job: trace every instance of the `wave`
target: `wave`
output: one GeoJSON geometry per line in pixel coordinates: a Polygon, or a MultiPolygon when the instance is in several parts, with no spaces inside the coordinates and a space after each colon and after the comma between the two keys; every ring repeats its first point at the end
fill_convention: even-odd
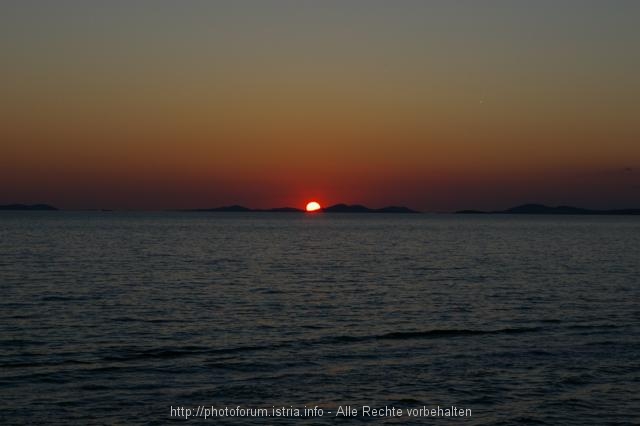
{"type": "MultiPolygon", "coordinates": [[[[212,356],[220,359],[226,355],[230,356],[258,351],[271,351],[281,349],[291,349],[307,347],[317,347],[325,345],[345,345],[359,343],[382,341],[400,341],[426,339],[468,338],[476,336],[509,335],[549,331],[550,327],[533,326],[529,327],[490,329],[440,329],[405,331],[395,331],[384,333],[365,335],[343,335],[319,337],[311,339],[296,339],[272,342],[267,344],[239,346],[223,348],[217,348],[205,345],[177,346],[165,346],[153,348],[136,347],[114,348],[106,348],[99,357],[103,362],[124,363],[137,360],[156,359],[160,360],[199,356],[212,356]]],[[[73,360],[52,361],[28,360],[17,362],[7,362],[0,364],[4,367],[15,368],[24,368],[50,366],[68,363],[82,364],[87,361],[73,360]]],[[[613,328],[618,326],[610,324],[588,325],[577,324],[561,327],[567,330],[575,330],[593,328],[613,328]]],[[[12,343],[17,346],[35,342],[10,340],[3,343],[12,343]]]]}
{"type": "Polygon", "coordinates": [[[350,342],[372,340],[398,340],[421,339],[428,339],[454,337],[483,335],[494,334],[515,334],[542,331],[543,327],[529,327],[527,328],[509,328],[493,330],[452,329],[438,329],[422,331],[392,332],[383,334],[364,336],[339,336],[333,339],[339,342],[350,342]]]}
{"type": "Polygon", "coordinates": [[[1,368],[34,368],[47,367],[69,365],[87,365],[92,363],[90,362],[71,359],[66,360],[54,361],[31,362],[25,361],[8,362],[0,364],[1,368]]]}
{"type": "Polygon", "coordinates": [[[122,322],[127,323],[131,322],[133,323],[137,322],[150,323],[185,323],[190,321],[178,319],[155,318],[147,319],[143,318],[125,317],[117,317],[115,318],[111,318],[110,321],[115,322],[122,322]]]}
{"type": "Polygon", "coordinates": [[[205,346],[192,346],[176,348],[174,347],[166,347],[142,350],[130,349],[115,353],[103,356],[102,359],[106,361],[127,361],[139,359],[167,359],[198,355],[216,355],[233,354],[237,353],[268,349],[272,349],[274,345],[267,345],[265,346],[245,346],[219,349],[215,349],[205,346]]]}
{"type": "Polygon", "coordinates": [[[582,330],[603,329],[617,329],[622,327],[624,326],[613,324],[608,323],[606,324],[576,324],[567,326],[566,328],[570,330],[582,330]]]}
{"type": "Polygon", "coordinates": [[[508,328],[493,330],[451,329],[438,329],[421,331],[394,332],[372,335],[356,336],[346,335],[308,340],[296,340],[277,342],[267,345],[242,346],[216,349],[206,346],[166,347],[140,350],[135,348],[122,350],[118,353],[113,353],[102,357],[103,361],[123,362],[141,359],[167,359],[194,356],[209,355],[223,355],[277,349],[300,346],[318,346],[330,344],[344,344],[371,341],[394,340],[431,339],[487,335],[531,333],[544,330],[542,327],[530,327],[528,328],[508,328]]]}

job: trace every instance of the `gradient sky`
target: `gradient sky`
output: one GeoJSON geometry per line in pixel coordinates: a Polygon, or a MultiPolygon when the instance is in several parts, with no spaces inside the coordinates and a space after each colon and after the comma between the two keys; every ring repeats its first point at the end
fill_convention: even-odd
{"type": "Polygon", "coordinates": [[[397,203],[431,212],[464,208],[502,208],[527,201],[595,207],[640,207],[640,1],[402,1],[303,1],[150,1],[4,1],[0,5],[0,202],[46,202],[65,208],[104,208],[149,209],[205,207],[239,203],[253,207],[303,206],[306,201],[362,203],[375,207],[397,203]]]}

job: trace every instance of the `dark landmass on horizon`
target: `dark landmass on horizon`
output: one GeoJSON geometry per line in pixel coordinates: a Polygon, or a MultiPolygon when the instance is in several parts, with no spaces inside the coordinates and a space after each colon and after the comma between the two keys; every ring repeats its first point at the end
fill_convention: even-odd
{"type": "Polygon", "coordinates": [[[35,204],[31,205],[21,204],[10,204],[6,205],[0,205],[0,210],[24,211],[56,211],[60,209],[47,204],[35,204]]]}
{"type": "Polygon", "coordinates": [[[571,206],[562,206],[552,207],[540,204],[525,204],[504,210],[496,211],[462,210],[454,212],[457,214],[519,214],[542,215],[640,215],[640,209],[627,208],[623,209],[600,210],[580,208],[571,206]]]}
{"type": "MultiPolygon", "coordinates": [[[[454,214],[511,214],[534,215],[640,215],[640,208],[607,209],[603,210],[582,208],[571,206],[558,206],[554,207],[541,204],[531,204],[521,205],[504,210],[485,211],[472,209],[455,211],[454,214]]],[[[318,212],[333,213],[422,213],[403,206],[389,206],[376,209],[357,204],[351,205],[340,203],[319,210],[318,212]]],[[[183,212],[229,212],[233,213],[254,212],[301,213],[308,213],[304,210],[292,207],[283,207],[264,209],[254,209],[239,205],[226,206],[211,208],[187,209],[169,210],[183,212]]],[[[12,204],[0,205],[0,211],[57,211],[64,210],[51,205],[39,203],[40,204],[12,204]]],[[[85,211],[108,212],[115,211],[110,209],[90,209],[85,211]]]]}

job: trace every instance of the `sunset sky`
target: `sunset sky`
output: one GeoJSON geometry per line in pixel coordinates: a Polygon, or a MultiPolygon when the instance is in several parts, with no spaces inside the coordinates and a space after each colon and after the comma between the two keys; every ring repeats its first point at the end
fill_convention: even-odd
{"type": "Polygon", "coordinates": [[[336,0],[246,1],[4,1],[0,7],[0,204],[45,202],[64,208],[166,209],[242,204],[252,207],[303,206],[307,201],[361,203],[376,207],[397,203],[426,211],[448,211],[462,208],[499,209],[526,202],[569,204],[593,208],[640,207],[640,1],[418,1],[336,0]]]}

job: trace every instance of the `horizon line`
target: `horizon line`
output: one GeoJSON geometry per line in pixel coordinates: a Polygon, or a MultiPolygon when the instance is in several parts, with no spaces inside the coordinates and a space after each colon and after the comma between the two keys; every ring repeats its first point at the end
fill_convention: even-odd
{"type": "Polygon", "coordinates": [[[304,209],[295,207],[251,208],[238,204],[234,204],[205,208],[161,208],[157,209],[119,208],[59,208],[50,204],[42,203],[32,204],[13,203],[9,204],[0,204],[0,211],[57,211],[80,212],[173,212],[196,213],[300,213],[308,214],[327,213],[337,213],[416,214],[526,214],[543,215],[547,214],[568,215],[640,215],[640,208],[629,207],[602,209],[594,209],[563,205],[551,206],[540,203],[526,203],[505,209],[499,210],[460,209],[451,211],[423,211],[415,210],[405,206],[391,205],[380,208],[371,208],[361,204],[353,204],[339,203],[324,207],[316,211],[308,211],[304,209]]]}

